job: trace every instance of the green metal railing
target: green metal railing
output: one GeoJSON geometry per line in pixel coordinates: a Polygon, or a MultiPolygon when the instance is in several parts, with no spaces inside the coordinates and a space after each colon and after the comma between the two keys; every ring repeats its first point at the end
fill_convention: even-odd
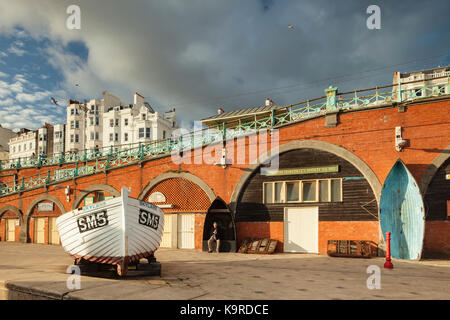
{"type": "Polygon", "coordinates": [[[166,155],[183,150],[187,150],[223,140],[254,133],[260,130],[271,128],[323,115],[329,112],[364,109],[378,106],[386,103],[401,102],[446,95],[450,94],[450,78],[446,77],[448,83],[405,90],[403,86],[413,83],[391,85],[342,93],[338,93],[336,88],[330,87],[325,90],[325,96],[282,107],[277,107],[273,109],[270,115],[261,117],[255,115],[252,119],[248,118],[225,123],[218,123],[218,131],[205,128],[200,131],[194,131],[164,140],[143,144],[121,146],[117,150],[110,147],[100,149],[86,150],[76,153],[65,153],[49,158],[39,157],[35,159],[19,159],[12,161],[8,161],[0,163],[0,169],[35,167],[41,167],[51,165],[61,165],[56,169],[50,170],[31,176],[5,181],[0,177],[0,196],[35,188],[81,176],[91,175],[111,168],[115,168],[166,155]]]}

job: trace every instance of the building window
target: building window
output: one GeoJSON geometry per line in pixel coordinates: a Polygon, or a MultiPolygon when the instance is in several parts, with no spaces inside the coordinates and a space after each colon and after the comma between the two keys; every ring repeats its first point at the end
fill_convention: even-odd
{"type": "Polygon", "coordinates": [[[71,120],[70,124],[70,128],[73,129],[74,129],[74,120],[71,120]]]}
{"type": "Polygon", "coordinates": [[[70,142],[73,143],[74,141],[74,137],[73,133],[70,137],[70,142]]]}
{"type": "Polygon", "coordinates": [[[99,124],[99,117],[95,117],[95,125],[98,126],[99,124]]]}
{"type": "Polygon", "coordinates": [[[115,126],[119,126],[119,119],[115,119],[115,126]]]}
{"type": "Polygon", "coordinates": [[[91,140],[94,140],[95,136],[95,133],[93,132],[90,133],[91,140]]]}
{"type": "Polygon", "coordinates": [[[144,128],[139,128],[139,138],[144,138],[144,128]]]}
{"type": "Polygon", "coordinates": [[[109,141],[112,142],[113,140],[113,134],[111,133],[109,137],[109,141]]]}
{"type": "Polygon", "coordinates": [[[118,133],[115,133],[115,140],[116,142],[120,139],[117,138],[119,137],[118,133]]]}
{"type": "Polygon", "coordinates": [[[79,141],[79,135],[77,134],[75,134],[75,143],[78,143],[79,141]]]}
{"type": "Polygon", "coordinates": [[[128,126],[128,118],[124,119],[124,125],[127,126],[128,126]]]}
{"type": "Polygon", "coordinates": [[[26,144],[24,144],[24,151],[26,151],[26,144]]]}
{"type": "Polygon", "coordinates": [[[18,148],[18,152],[21,152],[21,145],[19,145],[18,148]]]}
{"type": "Polygon", "coordinates": [[[163,132],[162,139],[166,139],[166,132],[164,129],[163,132]]]}
{"type": "Polygon", "coordinates": [[[124,136],[124,141],[127,142],[128,140],[128,133],[125,133],[124,136]]]}
{"type": "Polygon", "coordinates": [[[328,202],[329,200],[329,180],[319,180],[319,201],[322,202],[328,202]]]}
{"type": "Polygon", "coordinates": [[[342,179],[320,179],[316,180],[290,181],[263,182],[263,202],[268,204],[273,203],[305,202],[338,202],[342,201],[342,179]]]}
{"type": "Polygon", "coordinates": [[[95,132],[95,140],[99,140],[99,132],[95,132]]]}
{"type": "Polygon", "coordinates": [[[94,117],[90,117],[90,125],[94,125],[94,117]]]}
{"type": "Polygon", "coordinates": [[[110,119],[110,127],[113,127],[114,125],[114,119],[110,119]]]}
{"type": "Polygon", "coordinates": [[[273,203],[273,183],[264,183],[264,191],[263,189],[264,197],[264,203],[273,203]]]}
{"type": "Polygon", "coordinates": [[[298,202],[299,200],[299,183],[297,182],[286,182],[286,201],[289,202],[298,202]]]}
{"type": "Polygon", "coordinates": [[[146,114],[142,114],[142,120],[146,120],[146,114]]]}
{"type": "Polygon", "coordinates": [[[337,202],[342,201],[342,180],[338,179],[333,179],[329,182],[331,183],[330,189],[331,201],[333,202],[337,202]]]}
{"type": "Polygon", "coordinates": [[[302,184],[302,201],[305,202],[310,202],[317,201],[316,192],[316,181],[303,181],[302,184]]]}
{"type": "Polygon", "coordinates": [[[150,132],[151,128],[146,128],[146,138],[150,138],[151,136],[151,130],[150,132]]]}
{"type": "Polygon", "coordinates": [[[75,128],[78,129],[79,129],[79,120],[75,120],[75,128]]]}

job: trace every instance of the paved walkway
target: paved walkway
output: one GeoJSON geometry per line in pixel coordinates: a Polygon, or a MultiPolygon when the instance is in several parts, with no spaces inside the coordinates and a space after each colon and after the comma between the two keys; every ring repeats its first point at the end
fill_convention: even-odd
{"type": "Polygon", "coordinates": [[[157,260],[162,263],[162,276],[124,279],[110,279],[81,276],[81,290],[68,290],[66,284],[67,276],[64,271],[73,261],[60,246],[0,242],[0,285],[9,289],[3,289],[3,298],[66,299],[450,299],[450,261],[435,261],[413,262],[394,261],[395,268],[391,270],[383,269],[384,260],[380,258],[364,259],[333,258],[319,255],[297,254],[252,255],[232,253],[211,254],[192,250],[159,249],[156,255],[157,260]],[[370,275],[366,271],[369,265],[377,265],[381,271],[381,289],[367,289],[367,280],[370,275]]]}

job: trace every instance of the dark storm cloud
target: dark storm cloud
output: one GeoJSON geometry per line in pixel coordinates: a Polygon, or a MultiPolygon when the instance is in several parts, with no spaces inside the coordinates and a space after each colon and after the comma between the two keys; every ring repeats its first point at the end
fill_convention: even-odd
{"type": "Polygon", "coordinates": [[[56,42],[82,41],[88,50],[87,60],[78,59],[64,50],[64,45],[56,45],[48,50],[49,56],[66,77],[64,88],[72,96],[99,96],[103,90],[114,92],[127,102],[135,91],[141,92],[161,110],[175,106],[181,118],[193,120],[215,113],[218,105],[226,109],[248,107],[261,104],[268,95],[281,105],[324,94],[323,89],[332,83],[342,89],[361,88],[386,84],[391,81],[393,71],[407,71],[446,62],[438,59],[393,67],[367,73],[362,72],[449,52],[449,24],[447,15],[448,1],[413,2],[409,1],[274,1],[266,0],[232,1],[169,0],[165,1],[78,1],[82,12],[82,30],[70,31],[65,28],[65,8],[69,3],[57,1],[41,1],[35,5],[21,0],[0,5],[1,30],[6,31],[18,24],[36,36],[48,36],[56,42]],[[377,4],[381,9],[381,30],[370,30],[366,28],[367,6],[377,4]],[[299,86],[265,92],[260,90],[295,85],[299,86]],[[349,75],[345,78],[316,82],[340,75],[349,75]],[[83,83],[80,89],[75,89],[73,83],[83,83]]]}

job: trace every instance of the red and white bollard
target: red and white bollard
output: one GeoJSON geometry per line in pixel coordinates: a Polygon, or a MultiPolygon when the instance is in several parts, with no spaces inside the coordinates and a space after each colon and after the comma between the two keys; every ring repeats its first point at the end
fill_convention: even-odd
{"type": "Polygon", "coordinates": [[[390,239],[391,232],[386,232],[386,261],[384,265],[384,268],[389,269],[393,269],[394,267],[391,261],[390,244],[391,237],[390,239]]]}

